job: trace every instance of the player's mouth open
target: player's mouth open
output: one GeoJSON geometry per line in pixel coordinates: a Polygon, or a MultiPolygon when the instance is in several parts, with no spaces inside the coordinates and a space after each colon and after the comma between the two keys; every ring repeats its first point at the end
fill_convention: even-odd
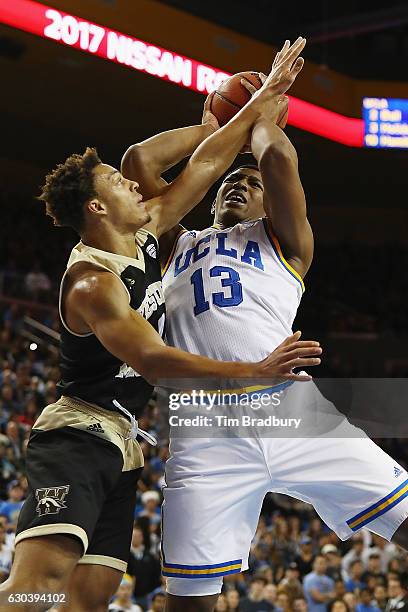
{"type": "Polygon", "coordinates": [[[240,192],[235,190],[230,190],[232,191],[228,192],[225,198],[225,201],[243,204],[244,204],[248,203],[244,195],[240,192]]]}

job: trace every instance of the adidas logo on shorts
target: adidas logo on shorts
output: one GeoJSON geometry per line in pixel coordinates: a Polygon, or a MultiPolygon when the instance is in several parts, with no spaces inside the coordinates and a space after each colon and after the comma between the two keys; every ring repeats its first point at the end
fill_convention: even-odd
{"type": "Polygon", "coordinates": [[[104,430],[99,422],[90,425],[86,428],[87,430],[95,433],[104,433],[104,430]]]}
{"type": "Polygon", "coordinates": [[[396,478],[402,474],[402,470],[399,468],[395,466],[394,469],[394,475],[396,478]]]}

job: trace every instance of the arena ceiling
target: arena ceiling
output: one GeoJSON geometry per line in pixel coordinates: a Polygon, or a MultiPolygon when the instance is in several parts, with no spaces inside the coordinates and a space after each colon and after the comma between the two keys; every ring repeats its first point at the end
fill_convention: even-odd
{"type": "Polygon", "coordinates": [[[179,8],[218,24],[267,43],[279,46],[285,38],[296,38],[298,34],[308,38],[307,56],[310,60],[354,77],[387,80],[407,80],[406,66],[408,61],[408,3],[401,0],[341,0],[329,0],[282,2],[270,0],[206,0],[161,0],[168,5],[179,8]]]}

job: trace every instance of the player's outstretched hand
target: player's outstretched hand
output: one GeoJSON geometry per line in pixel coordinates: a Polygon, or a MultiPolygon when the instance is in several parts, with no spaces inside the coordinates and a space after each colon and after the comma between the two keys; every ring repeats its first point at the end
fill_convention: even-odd
{"type": "Polygon", "coordinates": [[[299,37],[291,46],[288,40],[277,54],[275,58],[270,72],[268,76],[259,74],[264,85],[258,90],[245,80],[241,81],[242,85],[251,93],[252,97],[248,104],[254,105],[260,113],[266,112],[270,115],[276,114],[277,119],[280,115],[282,109],[277,106],[283,102],[282,96],[291,86],[302,69],[304,64],[303,58],[299,57],[306,44],[306,38],[299,37]]]}
{"type": "Polygon", "coordinates": [[[214,132],[218,130],[220,126],[216,117],[211,111],[211,102],[215,92],[211,92],[207,97],[204,104],[202,120],[202,124],[210,126],[214,132]]]}
{"type": "Polygon", "coordinates": [[[307,367],[319,365],[321,361],[318,356],[323,352],[318,341],[300,341],[301,332],[297,331],[293,335],[288,337],[265,359],[259,363],[260,371],[260,376],[277,378],[281,381],[286,381],[290,380],[299,381],[308,381],[312,379],[311,375],[303,374],[294,374],[293,369],[299,367],[307,367]]]}

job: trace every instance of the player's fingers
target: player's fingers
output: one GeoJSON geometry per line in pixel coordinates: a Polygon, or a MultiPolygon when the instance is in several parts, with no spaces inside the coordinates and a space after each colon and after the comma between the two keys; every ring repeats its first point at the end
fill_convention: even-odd
{"type": "Polygon", "coordinates": [[[298,367],[307,367],[320,365],[322,359],[315,357],[308,358],[297,358],[290,361],[284,363],[283,366],[285,370],[291,370],[298,367]]]}
{"type": "Polygon", "coordinates": [[[301,333],[300,329],[293,334],[285,339],[277,348],[285,347],[288,346],[288,345],[298,341],[301,336],[302,331],[301,333]]]}
{"type": "Polygon", "coordinates": [[[292,66],[292,64],[295,60],[300,54],[304,48],[306,44],[306,39],[299,37],[287,52],[284,58],[283,56],[280,64],[286,66],[292,66]]]}
{"type": "Polygon", "coordinates": [[[299,56],[291,68],[291,72],[292,76],[294,73],[297,77],[297,75],[302,69],[304,65],[304,58],[300,57],[299,56]]]}
{"type": "Polygon", "coordinates": [[[251,95],[252,96],[257,90],[257,88],[252,85],[247,79],[241,79],[241,83],[247,90],[251,95]]]}
{"type": "Polygon", "coordinates": [[[314,347],[298,348],[294,349],[287,352],[285,351],[282,355],[282,359],[286,362],[290,360],[303,357],[321,355],[322,351],[321,347],[313,346],[314,347]]]}
{"type": "Polygon", "coordinates": [[[272,69],[274,69],[279,63],[287,52],[290,46],[290,42],[289,40],[285,40],[285,42],[281,50],[277,52],[272,65],[272,69]]]}
{"type": "Polygon", "coordinates": [[[211,107],[211,101],[215,94],[215,91],[208,95],[204,103],[204,109],[205,111],[209,111],[211,107]]]}
{"type": "Polygon", "coordinates": [[[320,343],[316,341],[307,340],[309,341],[304,340],[306,341],[296,341],[290,342],[285,345],[282,346],[283,352],[288,353],[288,352],[297,350],[304,349],[320,348],[320,343]]]}

